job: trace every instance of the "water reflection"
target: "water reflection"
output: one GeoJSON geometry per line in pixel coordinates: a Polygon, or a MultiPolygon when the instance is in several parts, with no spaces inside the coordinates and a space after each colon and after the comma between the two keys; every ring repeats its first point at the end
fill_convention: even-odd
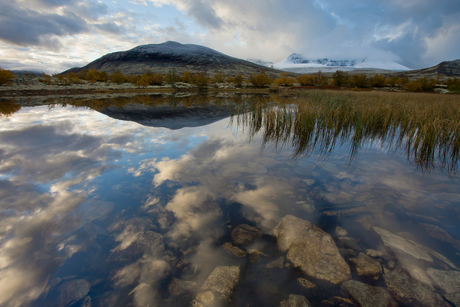
{"type": "MultiPolygon", "coordinates": [[[[436,174],[424,176],[407,167],[399,155],[388,154],[378,146],[365,146],[351,167],[348,163],[350,154],[346,140],[352,136],[353,127],[345,123],[337,132],[322,122],[330,123],[320,111],[306,146],[291,140],[300,138],[297,118],[311,114],[292,104],[293,98],[236,96],[228,98],[210,97],[196,105],[188,105],[196,119],[212,118],[204,127],[186,123],[176,131],[168,129],[169,120],[149,125],[107,117],[104,109],[113,108],[108,101],[94,101],[89,108],[79,101],[32,108],[23,108],[13,115],[1,119],[0,208],[0,304],[7,306],[121,306],[250,305],[278,306],[283,302],[308,300],[312,305],[363,304],[357,292],[387,303],[440,305],[444,299],[456,303],[456,293],[441,281],[446,279],[455,286],[460,245],[458,179],[436,174]],[[210,116],[211,106],[233,116],[233,120],[210,116]],[[309,255],[314,260],[305,262],[301,254],[309,255]],[[409,291],[400,291],[402,284],[409,285],[409,291]],[[292,152],[304,157],[292,160],[292,152]],[[329,139],[330,143],[323,146],[318,142],[329,139]],[[331,269],[342,274],[324,274],[331,269]],[[325,149],[329,159],[322,159],[325,149]]],[[[153,96],[134,108],[135,97],[117,101],[118,114],[172,108],[179,112],[168,113],[182,119],[188,99],[153,96]]],[[[385,149],[387,139],[376,132],[385,149]]]]}

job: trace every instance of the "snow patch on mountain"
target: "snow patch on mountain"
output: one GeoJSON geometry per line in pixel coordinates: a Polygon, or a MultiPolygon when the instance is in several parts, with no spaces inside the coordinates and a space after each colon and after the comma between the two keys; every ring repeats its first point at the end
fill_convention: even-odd
{"type": "Polygon", "coordinates": [[[228,56],[222,53],[217,51],[210,48],[199,45],[191,44],[182,44],[177,42],[171,41],[166,41],[168,42],[157,44],[153,44],[141,45],[134,48],[126,52],[132,52],[132,51],[146,54],[153,53],[176,56],[190,55],[211,56],[218,54],[228,57],[228,56]]]}
{"type": "Polygon", "coordinates": [[[271,68],[274,68],[274,62],[260,60],[258,59],[246,59],[246,61],[252,62],[252,63],[263,66],[271,68]]]}
{"type": "Polygon", "coordinates": [[[399,71],[403,71],[410,70],[410,68],[389,60],[382,60],[365,58],[361,60],[350,59],[340,60],[333,60],[325,58],[313,60],[303,58],[300,54],[293,53],[287,58],[274,64],[274,68],[282,70],[303,68],[308,69],[325,69],[326,71],[341,70],[347,71],[359,69],[379,69],[399,71]]]}

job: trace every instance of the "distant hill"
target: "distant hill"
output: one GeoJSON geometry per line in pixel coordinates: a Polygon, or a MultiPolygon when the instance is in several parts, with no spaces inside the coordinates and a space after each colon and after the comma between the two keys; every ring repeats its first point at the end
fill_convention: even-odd
{"type": "Polygon", "coordinates": [[[440,64],[428,68],[403,72],[396,74],[399,76],[406,76],[410,78],[410,79],[417,78],[425,77],[430,78],[435,78],[440,74],[441,79],[445,79],[449,77],[460,77],[460,59],[456,59],[458,60],[440,62],[440,64]]]}
{"type": "Polygon", "coordinates": [[[143,45],[134,48],[130,50],[111,53],[103,56],[83,67],[79,68],[73,68],[67,71],[79,71],[83,69],[98,69],[110,73],[117,70],[124,74],[141,74],[149,70],[159,73],[166,73],[173,68],[176,73],[181,73],[184,71],[195,72],[206,72],[211,75],[220,72],[226,75],[235,75],[240,73],[246,76],[255,73],[260,73],[265,72],[272,77],[279,76],[281,71],[263,66],[247,61],[229,56],[207,47],[191,44],[182,44],[175,42],[169,41],[164,43],[143,45]]]}

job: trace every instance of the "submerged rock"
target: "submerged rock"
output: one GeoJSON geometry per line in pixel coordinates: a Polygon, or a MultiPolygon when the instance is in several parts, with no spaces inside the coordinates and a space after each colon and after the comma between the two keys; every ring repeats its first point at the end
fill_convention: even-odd
{"type": "Polygon", "coordinates": [[[63,283],[59,288],[60,298],[60,302],[58,306],[63,307],[75,302],[81,299],[87,295],[90,289],[91,285],[87,280],[83,279],[77,279],[79,280],[74,280],[63,283]]]}
{"type": "Polygon", "coordinates": [[[430,236],[439,240],[445,242],[452,244],[458,247],[460,247],[460,241],[456,240],[451,236],[444,230],[438,226],[424,223],[420,223],[420,224],[430,236]]]}
{"type": "Polygon", "coordinates": [[[123,241],[113,252],[111,256],[111,260],[120,261],[127,261],[135,259],[145,255],[153,256],[158,257],[162,255],[165,249],[162,235],[158,233],[150,231],[145,231],[133,235],[132,237],[136,238],[131,241],[129,245],[125,246],[123,245],[123,241]]]}
{"type": "Polygon", "coordinates": [[[445,293],[444,297],[457,306],[460,306],[460,271],[445,271],[429,268],[427,271],[428,276],[433,280],[434,284],[438,287],[445,293]]]}
{"type": "Polygon", "coordinates": [[[233,230],[231,234],[234,244],[241,245],[243,245],[251,243],[261,237],[262,237],[262,233],[258,228],[245,224],[241,225],[239,225],[233,230]]]}
{"type": "Polygon", "coordinates": [[[280,307],[309,307],[310,305],[308,301],[304,296],[300,295],[298,295],[290,294],[288,298],[280,303],[280,307]]]}
{"type": "Polygon", "coordinates": [[[276,260],[271,262],[266,265],[266,268],[270,269],[275,268],[280,268],[280,269],[284,267],[283,265],[284,263],[284,257],[282,256],[276,260]]]}
{"type": "Polygon", "coordinates": [[[340,287],[341,291],[343,295],[351,298],[357,302],[359,306],[366,307],[377,307],[398,306],[397,302],[393,299],[389,291],[382,287],[377,287],[373,286],[354,280],[350,280],[343,283],[340,287]]]}
{"type": "Polygon", "coordinates": [[[359,253],[358,257],[356,258],[350,258],[349,260],[354,264],[355,268],[356,271],[359,276],[363,276],[375,279],[376,281],[381,276],[382,272],[382,267],[380,263],[376,260],[368,256],[363,253],[359,253]]]}
{"type": "Polygon", "coordinates": [[[307,289],[311,289],[316,287],[316,285],[304,278],[298,278],[297,280],[300,284],[303,287],[307,289]]]}
{"type": "Polygon", "coordinates": [[[342,307],[358,307],[358,305],[352,301],[352,300],[340,297],[333,297],[326,300],[321,301],[321,306],[325,306],[342,307]]]}
{"type": "Polygon", "coordinates": [[[395,251],[399,251],[405,253],[414,257],[414,258],[424,260],[429,262],[433,262],[433,260],[428,254],[425,250],[413,244],[409,241],[403,238],[384,229],[376,227],[373,227],[374,231],[379,234],[383,241],[386,246],[395,251]]]}
{"type": "Polygon", "coordinates": [[[241,258],[246,256],[246,252],[228,242],[227,242],[223,245],[225,250],[231,254],[232,254],[237,257],[241,258]]]}
{"type": "Polygon", "coordinates": [[[224,298],[228,298],[231,294],[238,281],[239,277],[240,269],[238,266],[220,266],[215,268],[211,274],[209,275],[202,288],[204,290],[210,290],[215,291],[221,294],[224,298]]]}
{"type": "Polygon", "coordinates": [[[371,215],[363,215],[356,219],[356,223],[357,222],[363,226],[366,230],[371,230],[374,226],[375,222],[371,215]]]}
{"type": "Polygon", "coordinates": [[[215,298],[213,293],[211,292],[213,291],[204,291],[206,292],[202,292],[198,294],[197,293],[196,300],[199,302],[205,304],[203,305],[208,305],[212,303],[213,302],[215,298]]]}
{"type": "Polygon", "coordinates": [[[182,295],[191,293],[196,287],[197,285],[195,282],[182,280],[174,277],[168,286],[168,292],[173,296],[178,297],[182,295]]]}
{"type": "Polygon", "coordinates": [[[392,271],[386,271],[383,275],[386,284],[395,299],[406,305],[423,306],[443,306],[443,300],[441,296],[424,283],[411,277],[407,271],[401,268],[397,268],[392,271]]]}
{"type": "Polygon", "coordinates": [[[291,215],[286,215],[274,229],[274,233],[277,238],[278,248],[283,252],[288,251],[287,257],[295,266],[300,268],[304,273],[315,278],[327,281],[333,284],[338,284],[350,278],[350,268],[339,253],[334,241],[331,236],[309,222],[291,215]]]}
{"type": "Polygon", "coordinates": [[[348,235],[348,232],[343,228],[339,226],[338,225],[335,229],[335,234],[338,236],[343,237],[348,235]]]}

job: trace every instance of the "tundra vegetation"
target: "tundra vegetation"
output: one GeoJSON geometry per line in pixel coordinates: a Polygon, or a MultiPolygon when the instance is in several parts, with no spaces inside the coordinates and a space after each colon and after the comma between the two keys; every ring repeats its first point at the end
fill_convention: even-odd
{"type": "MultiPolygon", "coordinates": [[[[140,88],[151,86],[163,86],[168,84],[173,87],[180,82],[202,89],[207,88],[211,86],[215,88],[225,87],[230,84],[234,87],[277,88],[289,88],[295,86],[312,86],[321,87],[332,86],[355,90],[378,88],[387,88],[395,91],[418,92],[433,92],[436,87],[443,87],[451,93],[460,93],[460,79],[454,77],[442,82],[439,76],[435,78],[420,78],[410,80],[406,77],[391,76],[387,77],[381,74],[370,76],[363,74],[353,74],[339,70],[329,76],[319,71],[314,74],[305,74],[294,77],[288,73],[280,73],[279,77],[274,79],[269,77],[266,73],[255,73],[246,77],[241,74],[226,76],[222,71],[211,76],[205,72],[197,73],[186,71],[180,74],[176,73],[172,70],[165,74],[148,71],[140,75],[125,75],[119,71],[115,71],[109,74],[95,69],[90,69],[77,72],[49,75],[43,72],[39,81],[47,85],[65,85],[100,82],[117,84],[130,83],[140,88]]],[[[14,75],[8,70],[0,69],[0,84],[4,84],[14,79],[14,75]]]]}

